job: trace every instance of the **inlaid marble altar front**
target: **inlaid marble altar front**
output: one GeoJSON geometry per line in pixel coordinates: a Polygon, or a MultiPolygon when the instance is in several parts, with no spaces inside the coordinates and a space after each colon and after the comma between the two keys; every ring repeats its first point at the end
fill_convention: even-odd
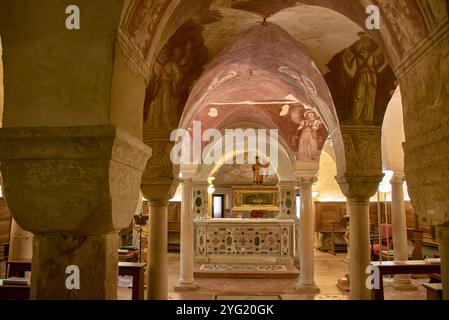
{"type": "Polygon", "coordinates": [[[294,220],[285,219],[281,220],[277,219],[211,219],[195,221],[195,257],[197,262],[212,263],[230,262],[241,263],[292,263],[294,252],[294,243],[295,235],[294,220]]]}

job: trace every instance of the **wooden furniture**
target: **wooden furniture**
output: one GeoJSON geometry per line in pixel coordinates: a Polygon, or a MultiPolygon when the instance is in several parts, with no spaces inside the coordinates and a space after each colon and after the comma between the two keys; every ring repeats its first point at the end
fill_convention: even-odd
{"type": "MultiPolygon", "coordinates": [[[[123,262],[119,262],[119,275],[125,275],[132,276],[133,278],[132,300],[144,300],[144,269],[147,263],[123,262]]],[[[31,261],[27,260],[21,261],[8,261],[8,277],[20,276],[27,271],[31,271],[31,261]]]]}
{"type": "Polygon", "coordinates": [[[331,239],[329,243],[329,253],[336,255],[337,252],[347,252],[347,243],[345,239],[344,240],[344,235],[348,232],[349,216],[344,216],[340,221],[336,221],[332,222],[331,227],[331,239]]]}
{"type": "Polygon", "coordinates": [[[441,272],[441,268],[440,264],[431,264],[427,263],[423,260],[412,260],[404,262],[398,261],[376,262],[370,263],[374,266],[378,268],[379,272],[380,279],[379,284],[379,288],[373,290],[374,298],[376,300],[384,300],[384,295],[383,276],[387,275],[404,274],[426,274],[439,273],[441,272]]]}
{"type": "Polygon", "coordinates": [[[381,232],[380,236],[381,238],[381,243],[379,243],[379,234],[375,235],[371,235],[372,244],[371,245],[372,252],[371,257],[372,255],[373,260],[378,260],[382,254],[382,260],[390,260],[394,259],[393,246],[393,226],[390,224],[381,224],[381,232]]]}
{"type": "Polygon", "coordinates": [[[426,283],[422,285],[424,286],[423,287],[427,289],[427,300],[443,300],[443,293],[442,284],[440,283],[426,283]]]}
{"type": "Polygon", "coordinates": [[[128,275],[133,277],[132,300],[144,300],[144,270],[146,263],[123,262],[119,262],[119,275],[128,275]]]}
{"type": "Polygon", "coordinates": [[[0,284],[0,300],[29,300],[30,296],[30,286],[7,285],[4,285],[0,284]]]}
{"type": "Polygon", "coordinates": [[[423,233],[422,231],[410,228],[407,228],[407,238],[414,243],[414,248],[410,258],[413,260],[423,260],[424,258],[422,250],[423,242],[423,233]]]}
{"type": "Polygon", "coordinates": [[[0,198],[0,263],[4,263],[7,259],[9,254],[8,248],[10,247],[5,244],[9,243],[11,223],[11,214],[4,198],[0,198]]]}
{"type": "Polygon", "coordinates": [[[31,271],[31,261],[29,260],[9,260],[7,263],[7,278],[14,277],[23,277],[25,276],[25,272],[31,271]]]}

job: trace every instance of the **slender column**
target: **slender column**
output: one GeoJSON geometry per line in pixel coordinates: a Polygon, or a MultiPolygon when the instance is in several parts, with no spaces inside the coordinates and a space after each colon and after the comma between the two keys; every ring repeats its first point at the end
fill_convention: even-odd
{"type": "Polygon", "coordinates": [[[182,193],[181,216],[181,241],[180,264],[180,278],[176,290],[189,290],[196,289],[198,285],[194,278],[193,272],[194,242],[194,233],[193,216],[192,212],[193,206],[192,200],[193,192],[192,179],[187,178],[182,181],[182,193]]]}
{"type": "MultiPolygon", "coordinates": [[[[403,187],[404,179],[404,175],[400,174],[395,174],[391,180],[392,190],[392,215],[393,237],[393,241],[394,257],[395,261],[407,261],[409,256],[408,253],[408,245],[407,232],[406,217],[404,197],[403,187]]],[[[410,279],[410,275],[395,275],[393,285],[396,290],[415,290],[418,288],[412,284],[410,279]]]]}
{"type": "Polygon", "coordinates": [[[444,225],[436,227],[436,237],[438,242],[440,246],[441,266],[443,293],[443,300],[449,300],[449,221],[444,225]]]}
{"type": "Polygon", "coordinates": [[[168,263],[168,208],[169,200],[175,192],[179,181],[165,177],[157,177],[149,178],[144,174],[142,181],[141,189],[145,197],[149,199],[150,208],[149,231],[148,279],[147,294],[147,299],[152,300],[168,300],[168,275],[167,271],[168,263]]]}
{"type": "Polygon", "coordinates": [[[316,286],[314,278],[314,226],[315,214],[312,196],[312,185],[316,180],[316,176],[300,177],[300,188],[301,210],[299,243],[300,263],[300,275],[299,280],[296,286],[297,291],[303,293],[314,293],[319,292],[319,288],[316,286]]]}
{"type": "Polygon", "coordinates": [[[168,216],[168,201],[154,200],[150,200],[150,213],[149,236],[149,276],[147,294],[149,300],[168,300],[168,273],[167,275],[168,259],[167,247],[168,245],[168,216]]]}
{"type": "Polygon", "coordinates": [[[347,203],[350,220],[350,234],[349,238],[350,244],[350,296],[351,300],[371,300],[371,292],[365,285],[367,277],[366,270],[370,263],[369,220],[369,199],[360,199],[354,200],[348,199],[347,203]]]}

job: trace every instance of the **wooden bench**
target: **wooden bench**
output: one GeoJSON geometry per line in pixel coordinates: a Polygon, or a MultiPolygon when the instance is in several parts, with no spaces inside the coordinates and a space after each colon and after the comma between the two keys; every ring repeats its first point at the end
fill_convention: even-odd
{"type": "Polygon", "coordinates": [[[427,284],[423,284],[423,287],[427,289],[427,300],[443,300],[443,293],[442,284],[440,283],[425,283],[427,284]]]}
{"type": "MultiPolygon", "coordinates": [[[[119,267],[118,274],[123,276],[126,275],[133,277],[132,300],[144,300],[144,269],[147,263],[127,262],[119,262],[119,267]]],[[[24,273],[31,270],[31,261],[27,260],[21,261],[8,261],[8,266],[7,273],[8,277],[23,277],[24,273]]]]}
{"type": "Polygon", "coordinates": [[[412,260],[404,262],[400,261],[374,262],[371,263],[372,265],[377,267],[379,271],[380,281],[380,285],[378,289],[374,289],[374,300],[384,300],[384,294],[383,277],[384,275],[407,274],[428,274],[439,273],[441,272],[441,268],[440,264],[431,264],[427,263],[423,260],[412,260]]]}
{"type": "Polygon", "coordinates": [[[132,300],[144,300],[144,269],[147,263],[127,262],[119,262],[119,275],[128,275],[133,277],[132,300]]]}

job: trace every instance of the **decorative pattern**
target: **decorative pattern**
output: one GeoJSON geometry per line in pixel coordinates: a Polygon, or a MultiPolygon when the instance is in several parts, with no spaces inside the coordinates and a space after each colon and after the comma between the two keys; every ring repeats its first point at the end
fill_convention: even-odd
{"type": "Polygon", "coordinates": [[[293,223],[260,223],[217,223],[206,221],[196,222],[196,256],[262,256],[289,257],[292,255],[293,223]]]}
{"type": "Polygon", "coordinates": [[[286,265],[265,265],[243,264],[204,264],[200,267],[200,271],[211,271],[215,270],[220,271],[250,271],[267,272],[271,272],[276,271],[283,272],[287,271],[286,265]]]}

